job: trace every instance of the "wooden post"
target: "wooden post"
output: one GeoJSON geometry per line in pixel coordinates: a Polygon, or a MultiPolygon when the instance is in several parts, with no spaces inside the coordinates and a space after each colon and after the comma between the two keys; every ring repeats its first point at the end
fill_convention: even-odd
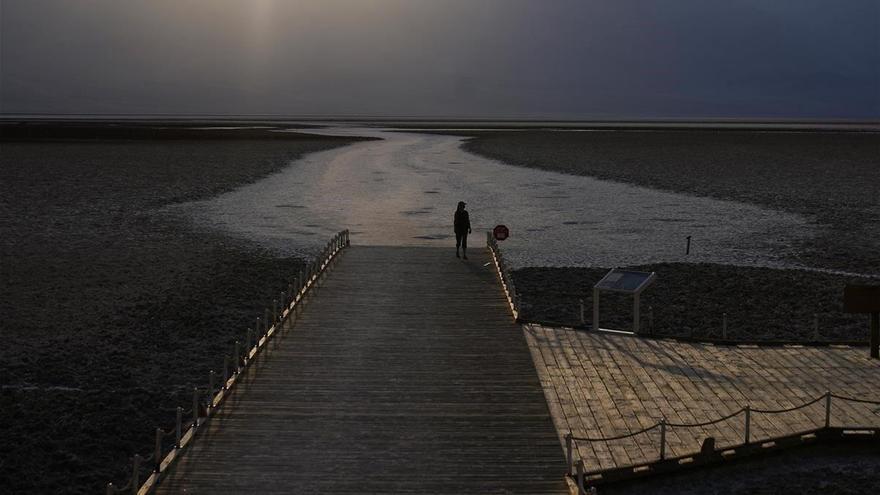
{"type": "Polygon", "coordinates": [[[639,336],[640,332],[640,296],[638,292],[633,295],[633,333],[639,336]]]}
{"type": "Polygon", "coordinates": [[[246,355],[250,355],[250,350],[254,347],[256,347],[257,340],[252,333],[254,333],[252,329],[248,328],[246,334],[245,347],[246,351],[246,355]]]}
{"type": "Polygon", "coordinates": [[[825,397],[825,427],[828,428],[830,427],[831,419],[831,399],[832,399],[830,391],[827,391],[825,397]]]}
{"type": "Polygon", "coordinates": [[[116,490],[112,482],[107,483],[106,491],[106,495],[114,495],[116,494],[116,490]]]}
{"type": "Polygon", "coordinates": [[[573,436],[571,432],[570,432],[565,435],[566,451],[566,474],[571,476],[573,467],[573,436]]]}
{"type": "Polygon", "coordinates": [[[164,433],[161,428],[156,428],[155,447],[155,453],[154,451],[155,462],[154,473],[160,473],[161,469],[161,464],[162,460],[161,453],[161,444],[164,433]]]}
{"type": "Polygon", "coordinates": [[[660,460],[664,460],[666,456],[666,419],[662,417],[660,424],[660,449],[659,453],[660,457],[660,460]]]}
{"type": "Polygon", "coordinates": [[[175,449],[181,449],[182,427],[182,421],[183,409],[179,405],[176,409],[176,434],[175,449]]]}
{"type": "Polygon", "coordinates": [[[727,326],[728,328],[727,316],[726,312],[722,314],[722,336],[723,340],[727,340],[727,326]]]}
{"type": "Polygon", "coordinates": [[[584,484],[584,465],[583,460],[579,460],[576,467],[577,477],[578,495],[588,495],[584,484]]]}
{"type": "Polygon", "coordinates": [[[234,352],[233,356],[234,362],[234,373],[237,374],[240,372],[241,358],[240,348],[240,344],[237,339],[234,343],[234,352]]]}
{"type": "Polygon", "coordinates": [[[592,329],[594,331],[599,331],[599,290],[595,288],[593,290],[593,306],[592,329]]]}
{"type": "Polygon", "coordinates": [[[273,323],[278,321],[279,317],[278,305],[278,301],[277,299],[273,299],[272,307],[273,317],[272,316],[273,323]]]}
{"type": "Polygon", "coordinates": [[[256,346],[259,342],[261,336],[262,322],[261,318],[257,316],[256,321],[256,323],[254,329],[254,346],[256,346]]]}
{"type": "Polygon", "coordinates": [[[585,325],[585,308],[584,301],[583,299],[579,299],[579,311],[580,323],[581,325],[585,325]]]}
{"type": "Polygon", "coordinates": [[[198,388],[194,386],[193,391],[193,398],[192,402],[193,414],[193,429],[197,428],[199,426],[198,417],[199,419],[198,403],[199,397],[198,388]]]}
{"type": "Polygon", "coordinates": [[[208,399],[207,408],[209,409],[213,407],[213,401],[215,386],[215,373],[212,369],[209,372],[209,386],[208,399]]]}
{"type": "Polygon", "coordinates": [[[229,358],[228,356],[224,356],[224,360],[223,377],[222,389],[225,391],[227,388],[227,383],[229,379],[229,358]]]}
{"type": "Polygon", "coordinates": [[[270,310],[266,307],[264,311],[265,319],[265,327],[263,331],[264,334],[267,334],[271,325],[271,317],[270,310]]]}
{"type": "Polygon", "coordinates": [[[137,495],[140,487],[139,478],[139,474],[141,461],[141,457],[139,454],[135,454],[133,460],[133,469],[131,485],[132,494],[137,495]]]}
{"type": "Polygon", "coordinates": [[[744,440],[744,444],[748,445],[750,442],[750,422],[751,410],[749,404],[744,408],[745,412],[745,419],[744,440]]]}
{"type": "Polygon", "coordinates": [[[871,317],[870,352],[871,358],[880,359],[880,312],[872,312],[871,317]]]}

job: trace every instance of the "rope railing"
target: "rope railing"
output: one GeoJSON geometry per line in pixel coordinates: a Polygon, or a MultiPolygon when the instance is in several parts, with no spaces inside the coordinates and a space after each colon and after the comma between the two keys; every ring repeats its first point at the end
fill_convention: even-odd
{"type": "MultiPolygon", "coordinates": [[[[822,395],[798,405],[791,407],[779,409],[756,409],[748,405],[734,412],[716,419],[697,423],[678,423],[668,422],[665,417],[655,424],[637,431],[609,437],[583,437],[575,436],[571,431],[565,435],[566,460],[567,464],[567,475],[576,477],[580,493],[589,493],[584,486],[584,477],[585,471],[583,458],[575,459],[575,452],[581,457],[576,442],[597,443],[604,443],[616,441],[647,433],[658,428],[660,429],[660,436],[658,448],[659,454],[659,462],[666,459],[667,444],[666,433],[668,428],[700,428],[724,422],[745,413],[742,445],[748,445],[757,441],[751,437],[752,413],[767,414],[785,414],[805,408],[824,400],[824,429],[831,428],[832,410],[832,399],[872,405],[880,405],[880,401],[870,400],[850,397],[834,394],[829,391],[822,395]]],[[[843,427],[862,428],[865,426],[843,425],[843,427]]],[[[797,434],[802,432],[792,432],[797,434]]]]}
{"type": "Polygon", "coordinates": [[[175,426],[171,429],[156,428],[154,450],[149,456],[134,455],[131,462],[132,474],[125,485],[118,487],[111,482],[106,485],[106,495],[114,495],[130,491],[136,495],[143,489],[140,481],[143,469],[152,462],[151,474],[144,484],[155,485],[161,475],[189,443],[193,441],[197,432],[210,419],[241,375],[275,334],[280,332],[286,324],[290,329],[307,300],[317,294],[320,279],[336,260],[339,252],[350,245],[350,233],[347,229],[337,233],[320,250],[318,256],[288,282],[287,290],[279,293],[279,298],[272,301],[272,308],[265,310],[263,319],[257,317],[254,329],[248,328],[244,342],[235,339],[231,354],[225,355],[222,375],[218,375],[213,369],[208,372],[208,387],[193,387],[192,406],[186,410],[177,406],[175,426]],[[173,436],[174,442],[170,449],[163,448],[165,438],[173,436]]]}

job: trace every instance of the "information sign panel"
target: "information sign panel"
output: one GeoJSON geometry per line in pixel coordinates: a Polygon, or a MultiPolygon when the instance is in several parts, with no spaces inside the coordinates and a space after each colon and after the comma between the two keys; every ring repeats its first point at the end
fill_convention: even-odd
{"type": "Polygon", "coordinates": [[[642,272],[618,269],[613,269],[604,276],[593,288],[603,290],[628,293],[632,294],[640,292],[653,282],[655,275],[653,272],[642,272]]]}

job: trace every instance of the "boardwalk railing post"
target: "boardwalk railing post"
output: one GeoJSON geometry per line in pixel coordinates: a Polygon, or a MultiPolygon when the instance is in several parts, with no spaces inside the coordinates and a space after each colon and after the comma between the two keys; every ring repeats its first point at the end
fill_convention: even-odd
{"type": "Polygon", "coordinates": [[[215,388],[215,373],[212,369],[209,372],[209,384],[208,399],[207,408],[210,409],[213,407],[213,400],[215,388]]]}
{"type": "Polygon", "coordinates": [[[278,314],[279,316],[278,307],[278,301],[277,299],[273,299],[272,308],[273,318],[272,316],[273,323],[278,321],[278,314]]]}
{"type": "Polygon", "coordinates": [[[660,426],[660,447],[659,456],[660,460],[664,460],[666,456],[666,419],[665,417],[661,419],[660,426]]]}
{"type": "Polygon", "coordinates": [[[584,465],[583,460],[579,460],[576,469],[577,473],[577,477],[578,495],[588,495],[584,484],[584,465]]]}
{"type": "Polygon", "coordinates": [[[830,427],[831,417],[831,399],[832,399],[830,391],[827,391],[825,395],[825,426],[826,428],[830,427]]]}
{"type": "Polygon", "coordinates": [[[254,329],[254,346],[257,346],[261,337],[262,333],[261,334],[262,325],[261,321],[262,321],[260,317],[256,317],[256,323],[254,329]]]}
{"type": "Polygon", "coordinates": [[[744,408],[745,412],[745,416],[744,439],[744,444],[748,445],[750,442],[750,425],[751,409],[749,405],[744,408]]]}
{"type": "Polygon", "coordinates": [[[565,435],[566,449],[566,474],[570,476],[572,474],[573,462],[573,436],[571,432],[570,432],[565,435]]]}
{"type": "Polygon", "coordinates": [[[115,495],[116,491],[114,486],[112,482],[111,482],[107,484],[106,491],[106,495],[115,495]]]}
{"type": "Polygon", "coordinates": [[[161,428],[156,428],[155,449],[154,455],[155,461],[154,473],[160,473],[161,469],[161,461],[162,463],[161,452],[162,440],[164,433],[161,428]]]}
{"type": "Polygon", "coordinates": [[[176,428],[175,449],[181,449],[182,427],[182,423],[183,409],[179,405],[176,409],[176,428]]]}
{"type": "Polygon", "coordinates": [[[229,379],[229,357],[224,355],[223,381],[222,386],[223,391],[227,390],[227,383],[229,379]]]}
{"type": "Polygon", "coordinates": [[[198,402],[199,398],[198,388],[194,386],[193,391],[193,397],[192,401],[193,413],[193,422],[192,424],[194,429],[199,426],[198,418],[199,418],[198,402]]]}
{"type": "Polygon", "coordinates": [[[246,355],[250,355],[250,350],[256,346],[258,339],[256,338],[252,329],[248,328],[246,332],[246,336],[245,345],[246,355]]]}
{"type": "Polygon", "coordinates": [[[140,455],[136,454],[135,453],[133,461],[133,471],[131,485],[132,494],[137,495],[140,486],[139,479],[141,459],[140,455]]]}
{"type": "Polygon", "coordinates": [[[585,325],[586,321],[585,320],[585,308],[584,301],[583,299],[579,299],[579,320],[581,325],[585,325]]]}
{"type": "Polygon", "coordinates": [[[234,373],[237,374],[240,372],[241,355],[240,352],[240,344],[238,340],[234,341],[234,351],[233,355],[234,363],[234,373]]]}
{"type": "Polygon", "coordinates": [[[271,325],[271,319],[270,310],[266,307],[264,311],[265,319],[265,327],[263,330],[263,335],[268,334],[269,329],[271,325]]]}

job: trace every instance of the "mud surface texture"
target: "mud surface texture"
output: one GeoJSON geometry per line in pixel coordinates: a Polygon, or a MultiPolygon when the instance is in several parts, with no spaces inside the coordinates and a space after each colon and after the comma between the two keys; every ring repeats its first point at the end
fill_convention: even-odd
{"type": "Polygon", "coordinates": [[[206,198],[266,176],[302,154],[345,144],[351,140],[291,136],[283,140],[194,141],[118,140],[79,141],[55,135],[53,142],[0,142],[0,312],[2,316],[0,360],[0,483],[5,493],[101,493],[109,480],[123,485],[130,475],[129,460],[134,453],[151,454],[156,427],[173,428],[176,406],[190,408],[193,386],[207,386],[209,370],[222,371],[223,357],[287,285],[303,261],[277,257],[246,242],[200,229],[158,211],[167,204],[206,198]]]}

